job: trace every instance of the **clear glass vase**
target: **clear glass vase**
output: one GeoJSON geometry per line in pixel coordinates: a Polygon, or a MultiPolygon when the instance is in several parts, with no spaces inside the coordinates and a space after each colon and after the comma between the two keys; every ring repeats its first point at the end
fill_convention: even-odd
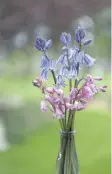
{"type": "Polygon", "coordinates": [[[60,148],[56,162],[56,174],[79,174],[79,167],[77,155],[76,150],[75,141],[74,134],[75,136],[75,131],[67,132],[60,131],[60,148]]]}

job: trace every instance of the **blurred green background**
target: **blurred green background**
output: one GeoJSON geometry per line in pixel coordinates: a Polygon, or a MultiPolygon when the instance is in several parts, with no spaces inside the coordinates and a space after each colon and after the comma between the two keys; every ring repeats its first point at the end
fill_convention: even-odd
{"type": "MultiPolygon", "coordinates": [[[[111,105],[110,92],[110,70],[111,58],[110,46],[111,34],[110,1],[99,0],[98,2],[90,0],[80,1],[59,1],[43,0],[39,1],[29,0],[11,1],[6,0],[4,1],[0,1],[0,174],[55,174],[55,164],[60,144],[59,129],[60,129],[58,121],[53,119],[51,113],[42,113],[40,110],[40,105],[41,95],[39,90],[32,86],[32,81],[40,72],[39,66],[41,57],[41,55],[34,47],[34,43],[37,35],[38,35],[48,38],[53,38],[53,46],[49,53],[52,58],[57,59],[61,51],[61,46],[59,43],[59,36],[62,31],[69,31],[73,36],[73,31],[79,24],[85,27],[87,32],[87,37],[93,39],[93,42],[87,50],[91,56],[97,60],[92,69],[88,70],[86,69],[82,70],[82,74],[86,72],[96,76],[102,76],[104,80],[102,83],[108,85],[107,92],[102,94],[98,94],[90,104],[87,110],[77,113],[75,126],[76,132],[76,144],[80,167],[80,174],[110,174],[110,139],[110,109],[111,105]]],[[[52,82],[50,77],[49,84],[52,82]]]]}

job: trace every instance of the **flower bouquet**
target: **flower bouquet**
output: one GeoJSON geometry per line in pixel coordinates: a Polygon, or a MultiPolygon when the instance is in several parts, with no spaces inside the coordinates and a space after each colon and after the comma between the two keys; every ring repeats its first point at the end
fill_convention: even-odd
{"type": "Polygon", "coordinates": [[[35,44],[36,49],[44,53],[41,60],[41,67],[42,71],[40,77],[36,77],[36,78],[33,82],[34,86],[38,87],[43,95],[43,99],[41,102],[41,109],[44,113],[48,110],[52,111],[51,112],[53,117],[59,120],[60,126],[61,127],[60,134],[60,149],[57,157],[56,164],[56,174],[79,174],[79,166],[78,159],[76,151],[75,141],[74,134],[75,136],[74,124],[76,113],[79,111],[86,109],[88,104],[92,99],[94,95],[100,91],[105,92],[106,84],[99,87],[96,86],[95,81],[100,81],[103,79],[100,77],[93,77],[88,74],[80,77],[80,69],[84,66],[89,68],[94,64],[95,60],[89,55],[85,53],[84,48],[90,44],[92,40],[85,40],[86,33],[83,27],[78,27],[75,32],[75,38],[76,46],[72,45],[72,38],[70,33],[61,33],[60,40],[62,44],[62,52],[59,58],[55,60],[49,58],[48,51],[52,45],[52,40],[46,40],[42,38],[37,37],[35,44]],[[53,79],[54,83],[51,87],[47,86],[48,72],[51,72],[53,79]],[[68,92],[64,95],[64,88],[67,88],[68,92]]]}

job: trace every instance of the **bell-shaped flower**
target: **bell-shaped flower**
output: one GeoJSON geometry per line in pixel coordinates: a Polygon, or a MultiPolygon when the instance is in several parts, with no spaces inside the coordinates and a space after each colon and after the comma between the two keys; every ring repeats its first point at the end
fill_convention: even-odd
{"type": "Polygon", "coordinates": [[[41,78],[37,77],[36,78],[33,82],[32,82],[34,86],[39,87],[37,88],[41,88],[43,84],[44,81],[43,78],[39,77],[41,78]]]}
{"type": "Polygon", "coordinates": [[[41,109],[44,113],[47,109],[47,106],[45,101],[43,99],[41,102],[41,109]]]}
{"type": "Polygon", "coordinates": [[[65,65],[66,63],[66,56],[64,55],[62,55],[58,58],[57,63],[58,64],[60,64],[65,65]]]}
{"type": "Polygon", "coordinates": [[[65,32],[61,34],[60,37],[60,41],[61,41],[63,45],[68,45],[71,41],[71,35],[72,34],[68,33],[65,32]]]}
{"type": "Polygon", "coordinates": [[[49,87],[45,89],[47,90],[46,91],[50,94],[54,94],[55,91],[53,87],[49,87]]]}
{"type": "Polygon", "coordinates": [[[60,72],[59,70],[59,75],[63,77],[67,77],[68,73],[68,71],[67,67],[61,67],[60,72]]]}
{"type": "Polygon", "coordinates": [[[75,109],[76,111],[80,111],[85,109],[86,107],[86,105],[79,105],[81,106],[77,106],[75,109]]]}
{"type": "Polygon", "coordinates": [[[41,61],[41,68],[44,69],[49,69],[50,64],[50,60],[45,56],[47,55],[43,55],[41,61]]]}
{"type": "Polygon", "coordinates": [[[56,107],[55,111],[53,115],[55,118],[59,119],[63,119],[65,116],[62,111],[61,111],[59,107],[56,107]]]}
{"type": "Polygon", "coordinates": [[[70,101],[74,100],[78,91],[78,89],[77,88],[74,88],[70,91],[69,98],[70,101]]]}
{"type": "Polygon", "coordinates": [[[44,80],[46,80],[48,79],[48,71],[49,70],[45,69],[43,71],[42,69],[41,76],[44,80]]]}
{"type": "Polygon", "coordinates": [[[84,64],[84,58],[85,56],[84,51],[77,51],[75,55],[74,56],[75,61],[81,64],[84,64]]]}
{"type": "Polygon", "coordinates": [[[65,80],[63,80],[61,75],[58,75],[57,79],[56,77],[56,83],[57,85],[65,87],[66,85],[64,81],[65,80]]]}
{"type": "Polygon", "coordinates": [[[84,59],[84,64],[86,64],[88,68],[89,67],[90,67],[94,64],[95,60],[96,59],[94,59],[87,54],[85,54],[84,59]]]}
{"type": "Polygon", "coordinates": [[[54,60],[50,60],[49,63],[49,69],[55,71],[56,69],[56,61],[54,60]]]}
{"type": "Polygon", "coordinates": [[[94,79],[89,73],[87,76],[86,84],[85,82],[86,85],[90,84],[94,84],[94,79]]]}
{"type": "Polygon", "coordinates": [[[93,95],[94,94],[90,88],[91,87],[85,86],[84,85],[81,91],[81,96],[80,97],[85,99],[90,100],[92,99],[93,95]]]}
{"type": "Polygon", "coordinates": [[[57,89],[58,88],[54,88],[55,93],[60,96],[63,96],[64,94],[63,90],[59,88],[57,89]]]}
{"type": "Polygon", "coordinates": [[[45,101],[49,102],[51,105],[53,102],[53,98],[49,95],[45,95],[45,101]]]}
{"type": "Polygon", "coordinates": [[[66,103],[66,109],[70,110],[74,110],[74,105],[70,103],[66,103]]]}
{"type": "Polygon", "coordinates": [[[68,74],[67,78],[69,79],[73,78],[77,76],[77,70],[75,66],[71,66],[69,71],[68,74]]]}
{"type": "Polygon", "coordinates": [[[94,94],[98,93],[98,90],[95,84],[90,84],[89,86],[92,91],[94,94]]]}

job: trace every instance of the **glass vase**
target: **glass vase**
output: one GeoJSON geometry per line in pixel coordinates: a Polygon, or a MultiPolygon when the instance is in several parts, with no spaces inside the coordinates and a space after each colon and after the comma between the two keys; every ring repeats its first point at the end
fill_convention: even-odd
{"type": "Polygon", "coordinates": [[[74,134],[75,136],[75,131],[67,132],[60,131],[60,148],[56,162],[56,174],[79,174],[79,167],[77,155],[76,150],[75,141],[74,134]]]}

